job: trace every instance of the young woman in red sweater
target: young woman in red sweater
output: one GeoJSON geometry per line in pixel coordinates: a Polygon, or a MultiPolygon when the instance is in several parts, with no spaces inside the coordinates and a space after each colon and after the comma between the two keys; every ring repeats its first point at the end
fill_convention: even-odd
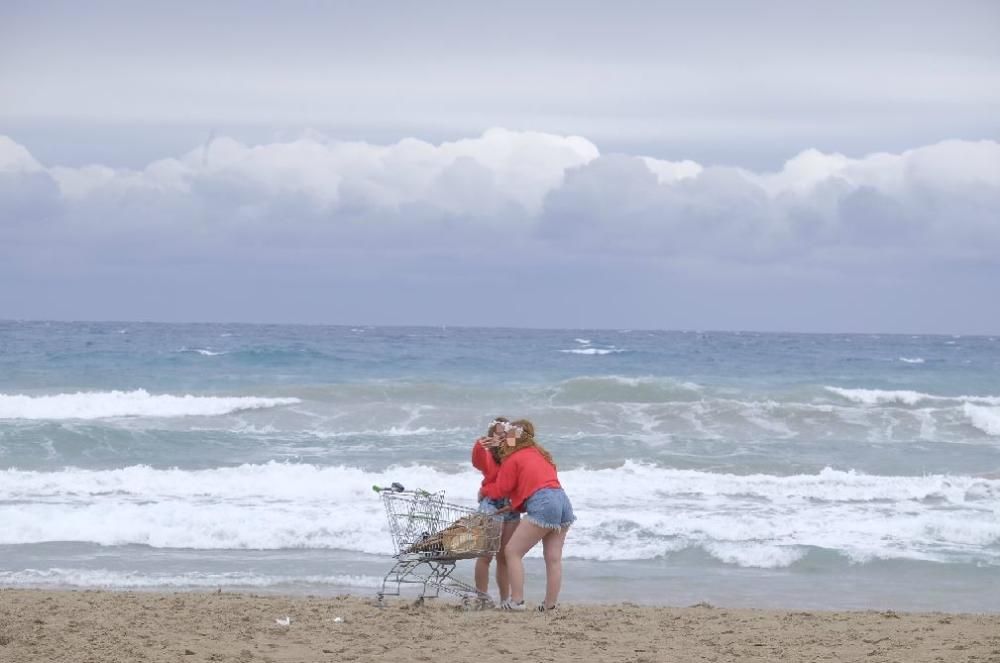
{"type": "MultiPolygon", "coordinates": [[[[478,496],[480,512],[495,514],[502,511],[503,524],[499,551],[497,555],[496,576],[501,606],[510,602],[510,584],[504,552],[507,543],[518,526],[520,513],[509,509],[509,499],[492,499],[485,496],[486,488],[494,483],[500,469],[498,447],[503,438],[504,425],[510,423],[506,417],[497,417],[489,426],[485,437],[477,439],[472,448],[472,465],[482,472],[483,477],[478,496]]],[[[475,586],[481,595],[488,594],[489,578],[489,567],[493,556],[477,557],[475,568],[475,586]]]]}
{"type": "Polygon", "coordinates": [[[534,425],[529,420],[519,420],[505,426],[505,440],[499,447],[501,463],[495,483],[484,488],[485,496],[492,498],[506,497],[510,499],[510,509],[527,514],[506,545],[505,555],[511,587],[511,603],[500,606],[512,610],[525,610],[523,556],[541,540],[546,569],[546,590],[544,602],[537,609],[544,611],[555,608],[562,582],[562,552],[568,529],[576,519],[569,499],[558,480],[555,464],[550,454],[534,440],[534,425]]]}

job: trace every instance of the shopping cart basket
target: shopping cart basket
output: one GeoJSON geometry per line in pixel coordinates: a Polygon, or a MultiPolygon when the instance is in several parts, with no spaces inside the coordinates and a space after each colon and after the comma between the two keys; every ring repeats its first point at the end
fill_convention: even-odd
{"type": "Polygon", "coordinates": [[[492,603],[487,595],[479,593],[476,588],[453,577],[456,561],[497,553],[500,545],[502,525],[501,517],[445,502],[443,492],[432,493],[421,490],[406,491],[400,483],[393,483],[391,487],[374,487],[384,503],[395,552],[395,564],[385,577],[377,597],[381,605],[384,596],[400,596],[403,585],[422,585],[417,604],[421,603],[427,598],[437,598],[442,590],[456,596],[466,605],[475,600],[480,608],[492,603]]]}

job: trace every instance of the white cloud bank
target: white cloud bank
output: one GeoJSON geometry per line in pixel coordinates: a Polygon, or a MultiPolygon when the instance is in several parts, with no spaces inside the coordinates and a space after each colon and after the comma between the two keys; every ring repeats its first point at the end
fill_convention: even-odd
{"type": "Polygon", "coordinates": [[[994,141],[946,141],[893,154],[881,153],[855,158],[806,149],[774,172],[606,153],[583,137],[492,129],[480,136],[436,145],[410,138],[388,145],[337,141],[312,132],[297,140],[248,146],[222,136],[183,155],[156,160],[139,171],[96,165],[74,168],[40,163],[24,146],[0,135],[0,316],[85,318],[483,324],[483,299],[520,302],[524,326],[632,326],[836,330],[995,330],[1000,321],[991,301],[1000,281],[1000,144],[994,141]],[[500,270],[492,260],[498,250],[517,256],[500,270]]]}
{"type": "Polygon", "coordinates": [[[197,229],[204,235],[253,230],[278,235],[293,245],[298,231],[308,229],[310,239],[329,230],[341,246],[355,236],[378,237],[378,226],[436,229],[427,238],[439,247],[479,226],[501,237],[553,243],[566,248],[673,253],[677,250],[726,255],[736,252],[757,258],[789,251],[804,252],[823,246],[895,246],[976,251],[997,247],[1000,225],[1000,146],[996,141],[947,141],[894,154],[879,153],[858,158],[807,150],[788,160],[781,171],[772,173],[624,155],[601,155],[594,144],[582,137],[491,129],[479,137],[434,145],[411,138],[389,145],[334,141],[314,132],[295,141],[250,146],[222,136],[181,156],[156,160],[141,170],[123,170],[97,165],[75,168],[42,165],[21,145],[0,135],[0,227],[31,237],[33,225],[50,231],[169,235],[197,229]]]}
{"type": "Polygon", "coordinates": [[[156,160],[141,171],[115,170],[98,164],[81,168],[42,167],[24,147],[0,135],[0,174],[47,174],[58,186],[61,197],[71,206],[96,198],[156,193],[181,198],[198,196],[203,188],[233,187],[231,202],[238,205],[248,197],[257,201],[276,200],[284,196],[297,196],[322,211],[334,213],[360,207],[379,210],[396,210],[408,204],[425,203],[446,213],[483,215],[507,204],[516,204],[530,214],[538,214],[546,194],[561,184],[565,171],[599,157],[597,148],[584,138],[493,129],[476,138],[435,145],[409,138],[388,146],[332,141],[314,133],[293,142],[248,146],[223,136],[178,158],[156,160]]]}

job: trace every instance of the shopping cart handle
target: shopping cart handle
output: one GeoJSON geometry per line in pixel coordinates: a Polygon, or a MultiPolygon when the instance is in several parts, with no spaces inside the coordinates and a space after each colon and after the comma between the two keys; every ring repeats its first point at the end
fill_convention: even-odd
{"type": "Polygon", "coordinates": [[[381,487],[377,485],[373,485],[373,490],[377,493],[388,490],[394,492],[398,492],[400,493],[405,491],[404,487],[398,482],[394,482],[388,487],[381,487]]]}

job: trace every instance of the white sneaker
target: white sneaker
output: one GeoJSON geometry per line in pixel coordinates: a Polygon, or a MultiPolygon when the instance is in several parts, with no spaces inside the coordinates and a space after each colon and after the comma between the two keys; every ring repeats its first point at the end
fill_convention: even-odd
{"type": "Polygon", "coordinates": [[[501,609],[511,611],[526,611],[526,607],[524,601],[518,603],[514,603],[510,601],[501,604],[501,609]]]}

